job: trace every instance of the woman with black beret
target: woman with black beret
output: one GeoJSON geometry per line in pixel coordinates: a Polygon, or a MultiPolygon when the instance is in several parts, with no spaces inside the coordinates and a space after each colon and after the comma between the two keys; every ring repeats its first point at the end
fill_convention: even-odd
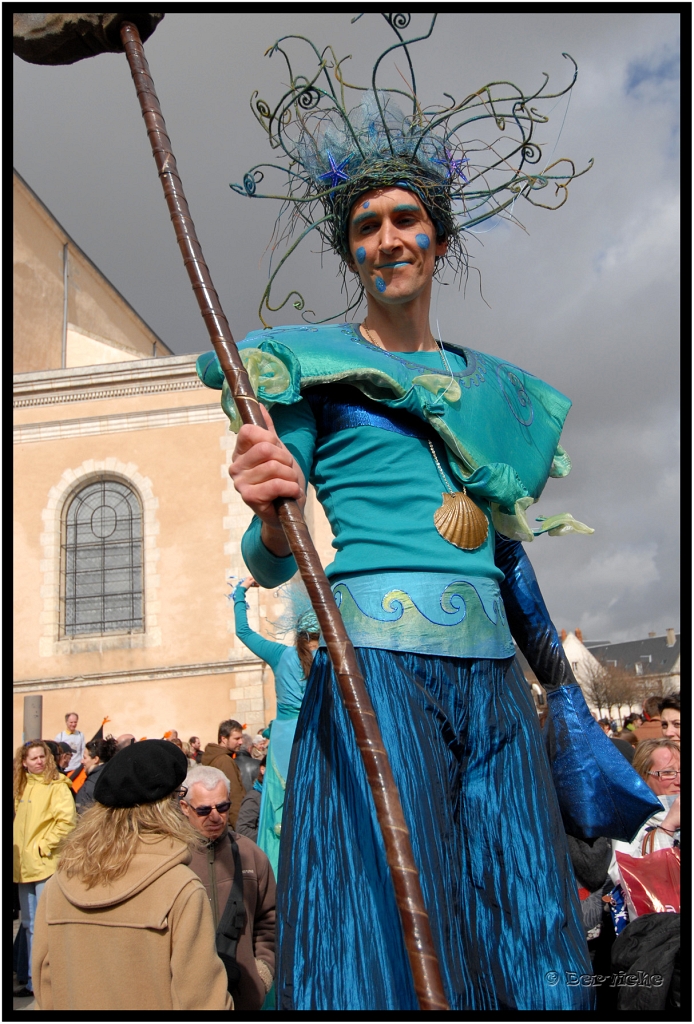
{"type": "Polygon", "coordinates": [[[203,885],[188,866],[198,836],[178,811],[176,797],[187,772],[187,759],[181,750],[165,740],[146,740],[124,748],[102,767],[94,790],[95,803],[84,814],[62,850],[58,871],[46,886],[37,910],[33,954],[34,991],[38,1010],[98,1010],[138,1011],[231,1010],[225,968],[216,953],[213,920],[203,885]],[[84,965],[89,963],[89,980],[87,984],[84,965]]]}

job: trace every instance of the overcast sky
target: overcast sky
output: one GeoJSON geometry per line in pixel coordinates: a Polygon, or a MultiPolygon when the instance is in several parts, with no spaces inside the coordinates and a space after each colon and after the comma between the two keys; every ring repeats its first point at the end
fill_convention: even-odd
{"type": "MultiPolygon", "coordinates": [[[[461,98],[492,79],[511,79],[528,92],[540,85],[545,70],[557,88],[567,83],[571,67],[561,54],[568,51],[580,66],[570,103],[558,101],[542,134],[546,156],[570,156],[581,168],[594,156],[595,167],[571,186],[568,204],[555,214],[523,204],[515,209],[526,230],[503,224],[467,242],[482,275],[485,304],[471,278],[465,295],[454,286],[440,288],[438,314],[441,336],[502,357],[547,380],[574,401],[562,440],[575,466],[567,479],[549,482],[535,514],[567,511],[596,529],[592,537],[540,538],[528,548],[554,621],[560,629],[582,627],[585,638],[620,641],[679,626],[678,272],[679,16],[667,13],[560,13],[441,13],[433,37],[413,48],[420,96],[426,103],[444,102],[443,90],[461,98]]],[[[105,55],[64,68],[38,67],[15,58],[15,166],[78,244],[176,354],[204,351],[209,343],[179,255],[124,55],[105,55]]],[[[273,14],[167,14],[145,48],[205,257],[236,339],[260,326],[256,311],[268,271],[262,260],[277,210],[273,202],[244,199],[228,189],[251,165],[271,158],[263,133],[249,110],[253,90],[269,100],[277,97],[282,68],[262,54],[280,35],[297,32],[348,55],[350,80],[363,82],[374,59],[391,40],[381,16],[369,13],[352,27],[349,14],[273,14]]],[[[340,308],[332,261],[321,263],[307,244],[283,279],[287,291],[296,285],[320,317],[340,308]]],[[[270,322],[295,322],[299,315],[290,307],[270,322]]]]}

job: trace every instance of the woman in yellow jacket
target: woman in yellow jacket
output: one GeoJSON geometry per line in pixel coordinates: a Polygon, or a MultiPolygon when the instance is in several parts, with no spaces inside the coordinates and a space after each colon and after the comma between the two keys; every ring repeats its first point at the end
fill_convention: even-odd
{"type": "Polygon", "coordinates": [[[15,813],[13,835],[13,861],[14,881],[18,883],[22,925],[27,929],[29,972],[26,989],[17,994],[26,995],[33,994],[31,970],[31,951],[37,902],[46,882],[56,870],[57,862],[56,849],[63,838],[76,826],[75,803],[68,778],[58,771],[52,753],[43,740],[31,740],[16,751],[14,762],[14,785],[15,813]]]}

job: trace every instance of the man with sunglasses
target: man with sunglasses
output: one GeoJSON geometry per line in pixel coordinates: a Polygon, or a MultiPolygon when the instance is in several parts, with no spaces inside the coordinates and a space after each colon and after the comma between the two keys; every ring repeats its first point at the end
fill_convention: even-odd
{"type": "Polygon", "coordinates": [[[180,808],[190,823],[202,836],[206,845],[193,853],[190,867],[200,878],[207,891],[217,932],[217,949],[226,967],[235,1010],[259,1011],[273,982],[275,966],[275,879],[267,856],[249,839],[231,830],[229,826],[230,798],[230,781],[223,772],[211,766],[197,765],[189,770],[181,793],[180,808]]]}

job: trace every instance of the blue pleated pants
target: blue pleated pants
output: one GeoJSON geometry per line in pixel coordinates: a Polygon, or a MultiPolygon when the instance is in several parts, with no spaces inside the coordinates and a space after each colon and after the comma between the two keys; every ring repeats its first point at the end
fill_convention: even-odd
{"type": "MultiPolygon", "coordinates": [[[[372,700],[403,806],[451,1010],[586,1011],[594,1005],[589,981],[574,981],[591,973],[573,873],[549,767],[529,687],[510,670],[509,660],[458,659],[360,648],[356,652],[372,700]]],[[[294,1011],[404,1011],[418,1008],[383,846],[365,773],[326,651],[317,651],[297,726],[284,808],[278,880],[279,953],[277,973],[277,1009],[294,1011]]]]}

